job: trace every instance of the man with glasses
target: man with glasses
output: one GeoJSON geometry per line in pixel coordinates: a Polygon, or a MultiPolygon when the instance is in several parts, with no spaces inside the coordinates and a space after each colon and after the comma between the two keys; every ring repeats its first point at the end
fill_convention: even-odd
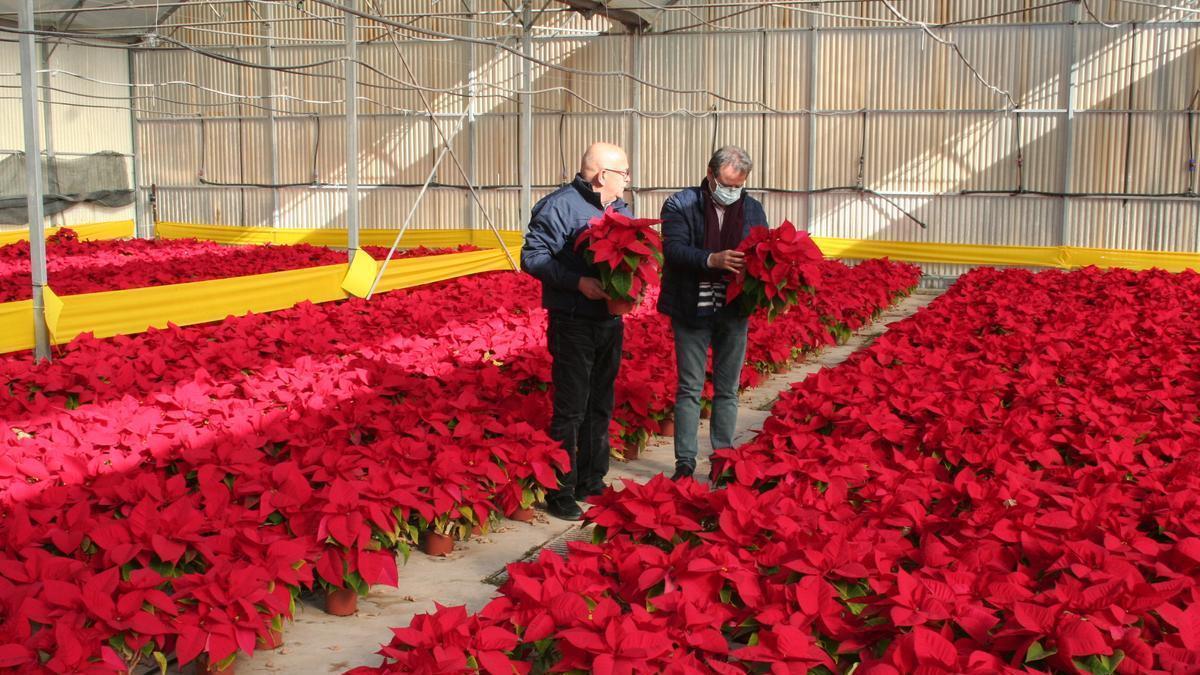
{"type": "Polygon", "coordinates": [[[754,164],[746,151],[738,146],[725,146],[716,151],[709,160],[707,175],[698,187],[686,189],[669,197],[661,211],[665,263],[658,310],[671,318],[676,354],[678,381],[675,405],[675,481],[693,475],[697,464],[700,397],[705,380],[709,346],[713,354],[713,408],[709,433],[712,449],[732,447],[738,412],[738,392],[747,339],[748,317],[725,303],[725,292],[729,281],[744,270],[744,254],[735,250],[753,226],[768,226],[762,203],[746,194],[744,186],[754,164]]]}
{"type": "Polygon", "coordinates": [[[559,478],[558,488],[547,494],[547,512],[564,520],[581,520],[582,512],[576,501],[601,493],[609,466],[609,429],[614,403],[614,385],[620,363],[623,334],[622,318],[611,313],[597,272],[575,249],[576,238],[589,222],[610,208],[624,215],[633,215],[621,197],[630,182],[628,158],[620,146],[597,142],[587,149],[574,180],[536,203],[521,253],[521,268],[542,282],[542,306],[549,311],[548,346],[552,357],[553,407],[550,436],[563,444],[570,458],[570,470],[559,478]]]}

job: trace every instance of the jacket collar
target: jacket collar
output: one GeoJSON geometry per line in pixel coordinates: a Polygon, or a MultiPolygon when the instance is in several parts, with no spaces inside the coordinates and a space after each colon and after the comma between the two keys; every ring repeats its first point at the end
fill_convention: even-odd
{"type": "MultiPolygon", "coordinates": [[[[603,211],[605,208],[601,201],[599,193],[594,190],[590,182],[584,179],[580,174],[577,173],[571,184],[580,194],[582,197],[599,210],[603,211]]],[[[608,207],[618,210],[626,206],[625,202],[619,197],[608,207]]]]}

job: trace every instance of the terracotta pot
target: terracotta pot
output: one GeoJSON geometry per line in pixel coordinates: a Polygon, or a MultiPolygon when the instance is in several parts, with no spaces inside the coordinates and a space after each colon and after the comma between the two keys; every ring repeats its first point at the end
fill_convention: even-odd
{"type": "Polygon", "coordinates": [[[673,437],[675,433],[675,423],[673,419],[667,419],[660,423],[660,430],[659,435],[666,437],[673,437]]]}
{"type": "Polygon", "coordinates": [[[702,406],[700,412],[700,419],[706,419],[706,420],[711,418],[711,408],[702,406]]]}
{"type": "Polygon", "coordinates": [[[784,362],[772,364],[772,369],[774,373],[778,374],[782,374],[787,373],[791,371],[791,366],[790,362],[784,362]]]}
{"type": "Polygon", "coordinates": [[[326,596],[325,609],[326,613],[335,616],[350,616],[356,613],[358,594],[353,588],[345,588],[343,589],[332,589],[327,592],[326,596]]]}
{"type": "Polygon", "coordinates": [[[282,631],[270,630],[266,637],[259,637],[257,643],[257,648],[264,650],[272,650],[279,649],[283,644],[283,636],[282,631]]]}
{"type": "Polygon", "coordinates": [[[519,508],[512,512],[508,517],[513,520],[519,522],[532,522],[534,519],[535,511],[531,506],[526,508],[519,508]]]}
{"type": "Polygon", "coordinates": [[[614,299],[610,299],[606,301],[610,315],[611,314],[619,316],[631,313],[637,304],[632,301],[618,300],[614,299]]]}
{"type": "Polygon", "coordinates": [[[483,535],[484,531],[481,525],[477,523],[472,526],[471,533],[472,536],[478,537],[483,535]]]}
{"type": "Polygon", "coordinates": [[[627,444],[623,451],[623,455],[626,460],[635,460],[639,458],[640,454],[640,448],[638,444],[627,444]]]}
{"type": "Polygon", "coordinates": [[[208,656],[202,654],[185,667],[181,669],[181,672],[193,675],[206,675],[219,673],[222,675],[234,675],[236,668],[236,659],[225,670],[218,670],[216,664],[210,663],[208,656]]]}
{"type": "Polygon", "coordinates": [[[454,539],[450,536],[430,531],[425,533],[420,546],[421,550],[428,555],[433,556],[440,556],[444,557],[454,550],[454,539]]]}

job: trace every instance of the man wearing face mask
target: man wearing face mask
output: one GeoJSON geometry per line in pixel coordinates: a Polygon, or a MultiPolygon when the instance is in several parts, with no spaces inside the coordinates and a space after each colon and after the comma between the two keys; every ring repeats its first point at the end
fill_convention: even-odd
{"type": "Polygon", "coordinates": [[[708,164],[707,175],[699,187],[686,189],[669,197],[662,208],[665,265],[658,310],[671,318],[676,355],[678,382],[675,405],[675,480],[692,476],[697,464],[700,398],[706,375],[707,356],[710,345],[713,353],[713,407],[709,438],[714,449],[732,447],[738,412],[738,390],[746,346],[748,318],[724,302],[727,283],[744,270],[744,254],[735,250],[753,226],[768,226],[762,203],[746,194],[744,186],[754,165],[748,153],[738,146],[725,146],[714,152],[708,164]]]}
{"type": "Polygon", "coordinates": [[[575,180],[539,201],[532,209],[532,217],[521,253],[521,268],[542,282],[542,306],[549,311],[548,346],[552,357],[553,411],[549,436],[562,443],[570,458],[570,472],[560,476],[558,489],[547,493],[547,513],[564,520],[581,520],[582,512],[576,501],[601,493],[609,466],[610,441],[608,431],[614,406],[614,385],[621,357],[623,319],[609,312],[597,269],[587,263],[575,246],[577,237],[591,221],[609,208],[632,218],[632,212],[621,198],[630,180],[628,157],[619,146],[598,142],[587,149],[575,180]]]}

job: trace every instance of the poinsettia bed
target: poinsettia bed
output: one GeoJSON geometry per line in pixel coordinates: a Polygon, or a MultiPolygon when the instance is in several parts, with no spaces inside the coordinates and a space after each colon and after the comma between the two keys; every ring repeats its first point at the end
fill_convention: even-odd
{"type": "MultiPolygon", "coordinates": [[[[544,348],[545,315],[537,306],[537,283],[519,274],[497,272],[361,300],[315,305],[106,340],[79,337],[52,363],[32,367],[27,355],[0,357],[0,670],[111,673],[175,656],[184,664],[200,657],[221,668],[241,654],[275,644],[301,589],[365,591],[372,584],[398,584],[397,554],[406,555],[426,532],[461,533],[519,511],[553,481],[564,454],[543,432],[549,420],[549,357],[544,348]]],[[[880,262],[851,268],[827,262],[822,269],[826,292],[768,325],[754,326],[744,383],[862,323],[916,283],[918,272],[911,266],[880,262]]],[[[670,413],[670,339],[650,300],[627,320],[627,358],[619,386],[620,406],[611,432],[626,447],[634,447],[670,413]]]]}
{"type": "MultiPolygon", "coordinates": [[[[122,240],[80,241],[74,230],[63,228],[47,239],[47,263],[50,286],[59,296],[219,279],[346,263],[346,254],[328,248],[304,244],[231,246],[193,239],[163,240],[122,240]]],[[[31,294],[29,243],[24,241],[0,246],[0,303],[28,299],[31,294]]],[[[394,259],[479,250],[473,246],[466,245],[450,249],[432,249],[421,247],[399,251],[393,255],[394,259]]],[[[383,259],[389,249],[385,247],[364,247],[371,256],[383,259]]]]}
{"type": "Polygon", "coordinates": [[[567,558],[547,551],[534,563],[512,565],[500,596],[475,615],[446,607],[395,630],[382,666],[357,668],[354,673],[428,672],[781,673],[1200,673],[1200,369],[1200,274],[1088,269],[1071,273],[975,270],[927,309],[897,325],[842,366],[813,375],[780,398],[757,440],[717,454],[717,488],[662,478],[598,496],[586,518],[596,525],[595,543],[573,545],[567,558]]]}

